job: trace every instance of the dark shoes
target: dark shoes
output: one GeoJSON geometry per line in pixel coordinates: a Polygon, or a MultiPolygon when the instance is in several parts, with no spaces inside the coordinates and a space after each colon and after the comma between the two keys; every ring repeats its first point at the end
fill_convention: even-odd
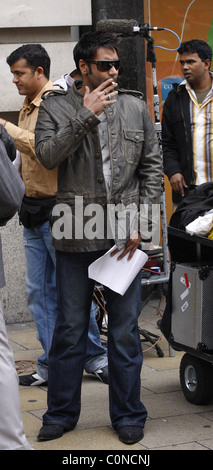
{"type": "Polygon", "coordinates": [[[126,444],[133,444],[141,440],[143,437],[144,436],[143,429],[142,427],[132,426],[123,426],[118,429],[119,440],[126,444]]]}
{"type": "Polygon", "coordinates": [[[101,381],[106,384],[108,384],[109,383],[108,378],[108,366],[106,366],[104,367],[100,369],[99,369],[92,374],[94,375],[101,381]]]}
{"type": "Polygon", "coordinates": [[[53,424],[55,425],[43,425],[37,437],[38,440],[40,441],[51,440],[59,438],[67,431],[63,426],[53,424]]]}
{"type": "Polygon", "coordinates": [[[19,376],[19,385],[26,386],[32,386],[47,385],[47,381],[41,377],[35,372],[35,373],[28,375],[23,375],[19,376]]]}
{"type": "MultiPolygon", "coordinates": [[[[119,427],[118,432],[120,441],[121,441],[126,444],[133,444],[139,441],[143,438],[143,428],[141,427],[128,426],[124,426],[120,428],[119,427]]],[[[69,430],[60,425],[55,425],[48,424],[50,425],[43,425],[37,437],[38,441],[53,440],[59,438],[66,432],[69,430]]]]}
{"type": "MultiPolygon", "coordinates": [[[[28,375],[23,375],[19,376],[19,385],[26,386],[38,386],[42,385],[44,386],[48,385],[48,382],[44,379],[38,375],[39,374],[35,372],[35,373],[28,375]]],[[[99,369],[93,373],[100,381],[106,384],[108,384],[108,366],[102,367],[104,368],[99,369]]]]}

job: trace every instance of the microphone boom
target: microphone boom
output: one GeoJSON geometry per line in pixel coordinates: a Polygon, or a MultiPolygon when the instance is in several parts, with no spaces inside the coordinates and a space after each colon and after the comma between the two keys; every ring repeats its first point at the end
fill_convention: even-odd
{"type": "Polygon", "coordinates": [[[124,19],[120,20],[114,19],[107,19],[105,20],[100,20],[97,24],[96,29],[99,31],[105,31],[115,33],[117,33],[123,36],[134,36],[134,28],[137,24],[137,23],[134,19],[130,20],[126,20],[124,19]]]}
{"type": "Polygon", "coordinates": [[[96,30],[100,31],[104,31],[118,34],[123,37],[129,37],[137,35],[135,34],[139,34],[142,36],[146,36],[148,35],[148,31],[153,30],[164,30],[164,28],[158,27],[150,27],[148,23],[144,23],[143,25],[140,25],[136,20],[132,19],[128,20],[124,19],[104,19],[106,20],[101,20],[97,23],[96,28],[96,30]]]}

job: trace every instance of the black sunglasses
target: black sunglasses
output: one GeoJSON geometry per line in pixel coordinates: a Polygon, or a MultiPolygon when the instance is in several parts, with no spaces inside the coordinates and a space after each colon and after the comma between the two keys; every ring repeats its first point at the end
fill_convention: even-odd
{"type": "Polygon", "coordinates": [[[88,62],[91,63],[96,64],[98,70],[102,72],[110,70],[110,68],[114,67],[117,71],[119,68],[120,64],[120,60],[108,61],[109,60],[92,61],[92,60],[88,62]]]}

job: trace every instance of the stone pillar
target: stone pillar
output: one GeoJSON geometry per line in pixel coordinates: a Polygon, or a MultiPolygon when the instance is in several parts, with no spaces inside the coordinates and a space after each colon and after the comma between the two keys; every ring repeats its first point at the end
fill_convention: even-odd
{"type": "MultiPolygon", "coordinates": [[[[135,89],[143,92],[146,97],[146,82],[145,59],[145,39],[138,35],[134,37],[122,38],[120,47],[122,72],[119,78],[119,85],[124,88],[129,89],[135,89]]],[[[143,0],[140,1],[136,0],[113,0],[92,0],[92,23],[94,30],[98,21],[106,19],[135,19],[140,24],[144,24],[143,0]]]]}

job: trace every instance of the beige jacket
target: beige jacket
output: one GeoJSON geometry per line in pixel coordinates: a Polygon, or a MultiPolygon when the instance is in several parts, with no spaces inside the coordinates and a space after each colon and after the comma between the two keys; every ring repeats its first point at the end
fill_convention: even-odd
{"type": "Polygon", "coordinates": [[[41,91],[30,104],[27,97],[26,97],[19,115],[18,126],[17,126],[10,122],[6,121],[4,125],[7,131],[15,141],[17,149],[21,154],[21,173],[25,186],[25,193],[27,197],[38,198],[43,198],[55,195],[57,190],[57,168],[50,170],[45,169],[36,156],[35,151],[35,136],[34,132],[38,114],[39,107],[42,100],[42,93],[53,88],[52,82],[48,81],[41,91]]]}

